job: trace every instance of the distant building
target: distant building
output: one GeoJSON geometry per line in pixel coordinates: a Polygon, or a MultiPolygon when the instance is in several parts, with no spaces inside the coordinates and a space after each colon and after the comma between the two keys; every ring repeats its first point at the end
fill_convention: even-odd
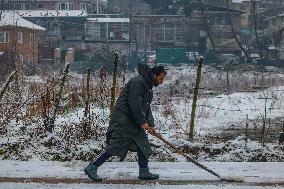
{"type": "MultiPolygon", "coordinates": [[[[193,18],[186,18],[182,16],[174,15],[134,15],[131,19],[131,43],[136,44],[136,50],[140,51],[153,50],[163,47],[186,47],[188,41],[186,33],[188,32],[187,27],[192,19],[193,18]]],[[[191,33],[194,35],[199,32],[197,27],[195,33],[191,33]]]]}
{"type": "Polygon", "coordinates": [[[132,0],[132,5],[130,0],[110,0],[112,1],[108,1],[107,7],[109,8],[107,9],[113,13],[120,14],[127,16],[131,13],[133,15],[144,15],[151,14],[151,7],[146,1],[142,0],[132,0]]]}
{"type": "Polygon", "coordinates": [[[274,16],[276,14],[280,14],[284,13],[284,1],[282,0],[261,0],[260,2],[261,16],[262,14],[264,18],[268,18],[274,16]]]}
{"type": "Polygon", "coordinates": [[[18,12],[20,16],[41,26],[47,29],[47,35],[51,38],[67,40],[74,41],[79,41],[83,40],[84,34],[84,28],[85,20],[87,17],[87,12],[82,10],[36,10],[32,11],[16,11],[18,12]]]}
{"type": "Polygon", "coordinates": [[[66,50],[66,52],[68,48],[74,48],[74,49],[84,41],[85,33],[85,21],[88,15],[86,11],[80,10],[35,10],[31,11],[17,11],[21,17],[39,25],[47,30],[45,33],[41,33],[41,41],[40,39],[41,47],[41,60],[45,62],[53,62],[54,54],[54,50],[57,48],[62,48],[66,50]]]}
{"type": "Polygon", "coordinates": [[[158,48],[167,47],[171,48],[176,47],[181,47],[186,48],[190,51],[198,51],[203,52],[211,48],[209,41],[209,35],[204,24],[203,16],[207,20],[208,26],[216,47],[216,50],[222,52],[230,52],[238,50],[238,47],[233,36],[228,16],[230,13],[235,31],[237,35],[240,35],[241,23],[241,16],[244,12],[242,11],[231,9],[210,4],[194,2],[192,6],[194,10],[191,16],[187,17],[179,15],[134,15],[131,19],[130,39],[132,44],[136,44],[136,49],[140,52],[154,50],[158,48]]]}
{"type": "Polygon", "coordinates": [[[85,41],[102,42],[124,42],[128,43],[129,41],[129,18],[88,18],[87,17],[86,22],[85,41]]]}
{"type": "MultiPolygon", "coordinates": [[[[241,17],[241,27],[244,29],[248,28],[252,28],[254,27],[253,22],[253,14],[255,14],[256,17],[259,18],[260,10],[260,0],[255,0],[253,1],[254,5],[254,13],[253,12],[253,5],[251,0],[230,0],[230,6],[234,9],[244,11],[244,12],[241,17]]],[[[258,25],[258,22],[257,23],[258,25]]]]}
{"type": "Polygon", "coordinates": [[[4,11],[2,15],[0,22],[0,51],[7,55],[9,63],[39,63],[39,31],[45,31],[45,28],[39,26],[20,17],[17,13],[9,11],[4,11]]]}
{"type": "Polygon", "coordinates": [[[270,43],[266,45],[268,45],[269,58],[272,59],[277,59],[284,60],[284,13],[282,14],[278,14],[264,20],[267,24],[268,26],[266,30],[265,35],[270,38],[270,43]]]}
{"type": "Polygon", "coordinates": [[[209,37],[206,27],[202,18],[203,16],[207,19],[209,30],[212,36],[212,38],[215,44],[216,51],[224,53],[227,52],[233,53],[238,51],[239,49],[236,42],[231,28],[229,16],[231,16],[232,23],[237,36],[240,36],[241,32],[241,16],[246,12],[232,8],[227,9],[226,5],[222,6],[218,6],[210,4],[204,3],[195,2],[192,4],[194,10],[192,14],[193,17],[199,17],[203,27],[200,30],[200,35],[201,39],[200,43],[206,43],[206,49],[212,49],[211,44],[208,39],[209,37]]]}
{"type": "Polygon", "coordinates": [[[106,6],[107,1],[103,0],[64,0],[66,1],[58,0],[9,0],[6,6],[9,10],[82,10],[97,13],[101,13],[105,12],[106,6]]]}

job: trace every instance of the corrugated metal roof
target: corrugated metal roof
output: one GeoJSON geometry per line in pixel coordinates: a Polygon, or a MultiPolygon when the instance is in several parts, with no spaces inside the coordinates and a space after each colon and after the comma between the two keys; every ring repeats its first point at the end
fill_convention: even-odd
{"type": "Polygon", "coordinates": [[[0,25],[1,26],[14,26],[26,28],[30,29],[39,30],[45,31],[46,29],[20,17],[18,13],[14,11],[4,11],[1,16],[0,25]]]}

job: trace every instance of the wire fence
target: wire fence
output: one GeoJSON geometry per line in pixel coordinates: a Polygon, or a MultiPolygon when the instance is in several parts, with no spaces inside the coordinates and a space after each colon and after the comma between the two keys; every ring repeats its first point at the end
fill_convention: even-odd
{"type": "MultiPolygon", "coordinates": [[[[197,105],[198,111],[196,119],[196,125],[201,128],[220,116],[220,121],[225,121],[224,124],[235,124],[239,122],[253,122],[253,120],[260,120],[259,122],[263,124],[263,119],[266,123],[269,118],[275,119],[281,117],[284,89],[280,87],[283,82],[279,77],[279,85],[254,90],[243,88],[236,88],[233,90],[229,90],[224,83],[225,78],[219,77],[215,70],[208,72],[206,68],[202,80],[209,80],[218,85],[209,86],[207,82],[203,82],[198,99],[197,105]],[[223,118],[227,116],[233,118],[228,121],[223,118]],[[251,115],[247,121],[246,119],[247,115],[251,115]],[[215,74],[214,81],[211,76],[215,74]],[[234,115],[237,119],[233,119],[234,115]]],[[[182,132],[187,135],[187,129],[190,116],[191,102],[193,87],[193,80],[195,72],[195,66],[188,66],[184,74],[177,72],[174,79],[170,76],[169,80],[164,87],[157,88],[152,108],[156,118],[157,125],[162,129],[162,125],[166,125],[170,128],[176,129],[176,133],[182,132]],[[177,91],[173,93],[173,86],[177,91]]],[[[49,76],[45,77],[47,80],[41,84],[34,82],[25,82],[23,75],[21,82],[17,81],[20,94],[14,94],[16,83],[14,80],[1,103],[1,117],[2,125],[7,124],[7,120],[15,119],[18,120],[24,120],[28,123],[37,118],[42,118],[42,112],[50,110],[54,100],[55,87],[58,83],[58,78],[61,72],[55,72],[49,76]],[[16,96],[22,96],[20,103],[15,103],[16,96]],[[7,111],[9,108],[14,111],[7,111]]],[[[62,108],[60,114],[72,113],[80,108],[84,107],[86,94],[86,72],[78,75],[74,74],[70,74],[67,79],[63,93],[62,108]]],[[[90,102],[92,108],[98,108],[102,110],[99,114],[102,119],[108,120],[110,93],[110,76],[107,72],[102,74],[101,70],[92,70],[90,86],[91,95],[90,102]]],[[[133,75],[133,73],[126,72],[118,78],[122,81],[117,82],[117,94],[119,94],[124,85],[133,75]]],[[[251,73],[241,77],[249,80],[254,73],[251,73]]],[[[252,80],[248,83],[255,84],[252,80]]],[[[216,124],[223,124],[221,122],[216,124]]]]}

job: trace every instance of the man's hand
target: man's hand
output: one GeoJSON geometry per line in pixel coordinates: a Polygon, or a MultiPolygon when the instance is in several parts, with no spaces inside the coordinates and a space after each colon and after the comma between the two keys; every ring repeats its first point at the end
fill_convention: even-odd
{"type": "Polygon", "coordinates": [[[156,130],[147,123],[145,123],[140,127],[143,129],[153,135],[155,132],[156,134],[156,130]]]}

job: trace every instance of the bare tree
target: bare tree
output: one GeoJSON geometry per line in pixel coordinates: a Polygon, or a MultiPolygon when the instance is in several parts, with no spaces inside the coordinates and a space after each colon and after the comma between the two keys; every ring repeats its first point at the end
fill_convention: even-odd
{"type": "Polygon", "coordinates": [[[240,49],[244,54],[248,62],[251,62],[251,60],[247,52],[241,43],[238,38],[235,30],[234,27],[232,20],[230,9],[229,4],[229,0],[226,0],[227,10],[229,20],[231,29],[232,31],[232,35],[233,33],[234,38],[238,45],[240,49]]]}
{"type": "Polygon", "coordinates": [[[62,98],[63,90],[65,84],[69,71],[69,64],[67,64],[63,73],[63,75],[60,80],[59,87],[59,89],[55,96],[54,103],[53,111],[51,115],[51,117],[47,117],[47,119],[43,121],[45,121],[45,123],[46,131],[51,132],[53,131],[54,126],[56,117],[59,111],[60,107],[60,102],[62,98]]]}
{"type": "MultiPolygon", "coordinates": [[[[212,36],[208,21],[208,6],[204,7],[206,8],[203,7],[201,8],[202,22],[205,28],[207,34],[209,38],[212,48],[214,54],[216,55],[216,50],[215,43],[213,39],[213,36],[212,36]]],[[[199,3],[202,4],[203,4],[202,0],[199,0],[199,3]]]]}
{"type": "Polygon", "coordinates": [[[281,43],[283,39],[284,27],[283,27],[278,30],[277,31],[273,31],[272,36],[274,45],[276,49],[275,56],[276,61],[276,65],[278,64],[279,58],[279,50],[281,43]]]}

